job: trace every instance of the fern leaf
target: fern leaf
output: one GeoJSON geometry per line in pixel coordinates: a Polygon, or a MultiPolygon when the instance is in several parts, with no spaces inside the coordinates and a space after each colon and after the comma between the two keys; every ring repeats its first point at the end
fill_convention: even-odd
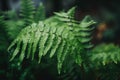
{"type": "Polygon", "coordinates": [[[53,35],[49,35],[49,39],[48,40],[46,48],[45,46],[44,54],[42,55],[46,55],[48,51],[49,51],[53,44],[53,42],[55,38],[55,34],[51,34],[53,35]]]}
{"type": "Polygon", "coordinates": [[[20,64],[23,60],[25,56],[25,52],[27,45],[26,41],[25,43],[24,41],[23,44],[22,48],[19,59],[20,64]]]}
{"type": "Polygon", "coordinates": [[[44,52],[45,47],[45,43],[46,44],[49,37],[48,31],[49,32],[50,31],[50,27],[46,28],[48,27],[43,27],[45,28],[43,34],[42,32],[42,36],[40,40],[39,47],[40,51],[39,52],[39,64],[41,60],[41,57],[46,54],[44,52]]]}
{"type": "Polygon", "coordinates": [[[67,14],[63,12],[59,12],[61,13],[54,12],[54,14],[55,14],[61,18],[64,17],[62,18],[68,17],[68,14],[67,14]]]}
{"type": "Polygon", "coordinates": [[[75,11],[76,7],[72,7],[72,8],[68,10],[67,14],[69,15],[67,16],[72,18],[73,17],[74,18],[75,11]]]}
{"type": "Polygon", "coordinates": [[[91,35],[91,34],[87,32],[81,32],[83,31],[79,32],[79,33],[75,35],[81,37],[86,37],[91,35]]]}
{"type": "Polygon", "coordinates": [[[40,41],[39,46],[40,51],[39,52],[39,63],[41,59],[41,57],[42,57],[44,52],[45,44],[48,38],[49,34],[47,33],[43,33],[40,41]]]}
{"type": "MultiPolygon", "coordinates": [[[[50,34],[48,38],[48,42],[46,44],[45,51],[44,49],[44,54],[42,55],[46,55],[48,51],[49,51],[53,44],[53,42],[55,39],[55,33],[57,29],[56,27],[51,27],[50,32],[50,34]]],[[[54,25],[53,23],[52,25],[54,25]]]]}
{"type": "Polygon", "coordinates": [[[56,30],[56,35],[58,35],[58,37],[56,37],[56,40],[54,46],[51,51],[50,56],[51,57],[52,57],[59,46],[59,45],[61,42],[61,37],[60,37],[64,29],[64,27],[58,27],[57,32],[56,30]]]}
{"type": "MultiPolygon", "coordinates": [[[[20,50],[20,45],[21,41],[19,41],[17,45],[15,50],[14,51],[10,60],[11,61],[14,59],[20,50]]],[[[8,50],[12,47],[11,45],[8,50]]]]}
{"type": "Polygon", "coordinates": [[[50,57],[52,57],[55,53],[58,47],[61,42],[61,37],[58,37],[54,40],[56,40],[54,43],[50,53],[50,57]]]}
{"type": "MultiPolygon", "coordinates": [[[[9,52],[11,48],[17,43],[17,39],[15,39],[8,48],[8,50],[9,52]]],[[[19,43],[19,42],[18,41],[18,43],[19,43]]]]}
{"type": "Polygon", "coordinates": [[[67,18],[55,17],[61,21],[70,22],[71,20],[67,18]]]}
{"type": "MultiPolygon", "coordinates": [[[[36,51],[36,47],[39,40],[39,39],[41,35],[40,36],[41,32],[40,31],[42,31],[43,30],[43,27],[44,25],[41,25],[41,29],[38,28],[37,31],[35,33],[34,30],[35,28],[34,27],[36,27],[36,24],[33,24],[29,28],[33,28],[33,30],[28,32],[29,37],[28,38],[29,38],[28,40],[28,53],[27,53],[27,58],[29,58],[30,57],[30,53],[33,54],[36,51]],[[32,33],[31,35],[30,33],[32,33]],[[30,38],[31,36],[32,38],[30,38]],[[40,32],[40,33],[39,33],[40,32]],[[39,34],[39,35],[38,34],[39,34]]],[[[42,22],[40,22],[38,25],[42,24],[42,22]]]]}
{"type": "Polygon", "coordinates": [[[62,66],[62,64],[63,60],[62,62],[61,58],[63,54],[62,54],[65,47],[64,46],[66,45],[66,41],[65,43],[64,39],[59,47],[57,54],[58,64],[58,70],[59,74],[62,66]]]}
{"type": "Polygon", "coordinates": [[[84,47],[85,49],[89,49],[93,47],[93,44],[89,43],[87,44],[85,44],[84,47]]]}
{"type": "Polygon", "coordinates": [[[103,44],[100,45],[96,47],[92,50],[92,55],[91,53],[90,59],[92,62],[96,62],[97,60],[97,63],[95,67],[98,66],[105,65],[113,63],[118,63],[116,62],[120,61],[120,56],[119,58],[120,55],[119,54],[120,52],[119,47],[112,44],[107,44],[109,45],[103,44]]]}
{"type": "Polygon", "coordinates": [[[82,59],[80,54],[77,54],[76,57],[75,61],[79,66],[82,62],[82,59]]]}
{"type": "Polygon", "coordinates": [[[67,12],[56,13],[56,16],[59,17],[55,19],[55,22],[54,20],[50,21],[50,20],[41,21],[38,23],[34,23],[31,25],[23,29],[17,37],[12,43],[9,48],[9,50],[12,50],[16,44],[17,46],[17,47],[14,51],[13,56],[11,60],[12,61],[19,52],[20,54],[19,59],[20,63],[22,62],[25,56],[25,54],[27,54],[27,58],[32,57],[32,61],[35,57],[33,56],[37,55],[39,60],[38,59],[38,63],[40,63],[43,56],[49,54],[50,59],[51,58],[55,55],[57,55],[58,65],[57,64],[58,72],[60,73],[63,63],[65,59],[66,55],[70,55],[71,59],[75,62],[80,65],[83,58],[81,58],[82,49],[90,48],[91,46],[90,42],[91,38],[91,31],[94,29],[91,27],[90,26],[96,23],[92,20],[88,18],[90,17],[85,17],[81,22],[75,23],[78,21],[74,20],[73,15],[75,8],[72,8],[72,10],[70,10],[67,12]],[[65,18],[64,20],[60,20],[59,18],[65,18]],[[20,45],[21,43],[22,45],[21,47],[20,45]],[[18,48],[22,48],[21,50],[18,48]],[[18,43],[19,41],[19,44],[18,43]]]}
{"type": "MultiPolygon", "coordinates": [[[[37,46],[41,37],[41,33],[38,31],[40,31],[39,28],[35,34],[34,38],[35,40],[33,41],[33,45],[32,49],[33,47],[32,52],[32,61],[34,58],[34,54],[37,48],[37,46]]],[[[30,46],[31,48],[31,45],[30,46]]],[[[29,50],[29,52],[30,52],[30,51],[29,50]]]]}
{"type": "Polygon", "coordinates": [[[95,27],[87,28],[82,27],[81,26],[80,31],[91,31],[95,29],[95,27]]]}
{"type": "Polygon", "coordinates": [[[35,22],[37,22],[45,19],[45,9],[43,3],[40,3],[38,8],[37,9],[35,16],[35,22]]]}
{"type": "Polygon", "coordinates": [[[61,12],[59,13],[55,12],[56,15],[62,18],[74,18],[75,8],[76,7],[72,7],[72,8],[67,11],[69,12],[63,13],[65,12],[61,12]]]}
{"type": "Polygon", "coordinates": [[[32,48],[33,43],[28,43],[28,48],[27,59],[31,56],[30,55],[32,48]]]}
{"type": "Polygon", "coordinates": [[[66,44],[64,49],[63,54],[61,58],[62,63],[64,61],[66,56],[69,51],[70,47],[70,44],[66,44]]]}
{"type": "Polygon", "coordinates": [[[83,27],[89,27],[97,22],[93,21],[89,15],[88,15],[86,16],[85,17],[81,22],[80,26],[83,27]]]}
{"type": "Polygon", "coordinates": [[[21,14],[20,15],[23,19],[25,23],[24,24],[25,27],[33,23],[34,19],[34,15],[33,17],[34,13],[34,8],[33,1],[31,0],[21,0],[21,14]]]}
{"type": "Polygon", "coordinates": [[[82,38],[78,40],[82,43],[84,43],[91,42],[89,41],[93,38],[82,38]]]}

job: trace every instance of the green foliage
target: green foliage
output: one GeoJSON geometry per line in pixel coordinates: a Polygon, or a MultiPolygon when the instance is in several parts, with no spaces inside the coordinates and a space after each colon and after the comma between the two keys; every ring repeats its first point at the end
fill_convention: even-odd
{"type": "MultiPolygon", "coordinates": [[[[120,57],[119,53],[120,51],[118,46],[111,44],[102,44],[97,46],[91,50],[93,46],[91,43],[92,36],[92,32],[94,29],[93,24],[96,24],[95,23],[91,18],[90,16],[86,16],[82,21],[76,21],[74,18],[75,7],[66,12],[55,12],[55,15],[47,19],[45,19],[45,10],[44,6],[40,3],[39,7],[35,10],[34,6],[33,5],[32,0],[21,0],[21,15],[20,19],[16,14],[15,11],[11,11],[5,12],[5,18],[8,18],[5,21],[3,16],[0,16],[0,66],[0,75],[5,75],[6,73],[7,80],[12,80],[16,79],[21,80],[36,80],[36,75],[40,76],[38,75],[44,74],[42,69],[43,69],[51,74],[56,74],[58,68],[58,73],[61,73],[58,78],[61,80],[90,80],[88,79],[95,80],[119,80],[119,76],[120,72],[119,68],[120,66],[120,57]],[[10,57],[10,61],[13,61],[11,62],[7,62],[8,58],[6,50],[11,39],[12,40],[15,39],[9,47],[10,57]],[[7,66],[6,67],[3,71],[3,65],[7,66]],[[54,68],[56,65],[57,62],[57,69],[54,68]],[[29,59],[33,60],[30,63],[29,59]],[[63,71],[62,67],[64,67],[63,71]],[[40,74],[38,73],[43,72],[40,74]],[[32,23],[35,22],[37,23],[32,23]]],[[[54,75],[55,78],[58,75],[54,75]]]]}
{"type": "Polygon", "coordinates": [[[33,20],[37,23],[38,22],[45,19],[45,8],[42,2],[41,4],[40,2],[39,6],[36,11],[34,19],[36,20],[33,20]]]}
{"type": "Polygon", "coordinates": [[[7,37],[7,35],[5,30],[6,24],[5,25],[4,17],[0,15],[0,37],[1,35],[0,39],[0,43],[1,47],[0,45],[0,51],[7,49],[8,43],[6,43],[8,35],[7,37]]]}
{"type": "Polygon", "coordinates": [[[24,23],[24,27],[25,27],[33,23],[34,22],[38,23],[40,20],[44,20],[45,18],[45,9],[42,3],[41,2],[39,6],[35,11],[35,7],[32,0],[21,0],[21,11],[20,15],[22,18],[24,23]]]}
{"type": "Polygon", "coordinates": [[[16,20],[16,22],[13,20],[8,20],[7,22],[6,20],[6,25],[5,29],[7,32],[7,34],[10,40],[11,39],[12,40],[16,38],[16,37],[19,33],[21,30],[22,28],[23,30],[24,25],[23,27],[24,23],[22,20],[16,20]]]}
{"type": "Polygon", "coordinates": [[[99,67],[100,68],[96,70],[96,75],[97,73],[98,77],[100,77],[101,80],[119,80],[119,76],[120,72],[119,67],[120,67],[120,63],[115,64],[117,63],[109,63],[111,64],[107,64],[103,66],[99,67]]]}
{"type": "MultiPolygon", "coordinates": [[[[34,63],[34,61],[32,61],[31,64],[29,64],[27,68],[21,68],[26,66],[22,65],[21,67],[18,63],[18,59],[17,58],[15,59],[11,62],[9,62],[8,55],[9,55],[6,51],[8,47],[10,41],[16,38],[16,37],[19,33],[21,30],[21,29],[25,27],[25,23],[26,23],[24,19],[25,17],[21,15],[20,18],[15,11],[5,11],[7,12],[2,12],[2,17],[1,15],[1,11],[0,14],[0,66],[1,64],[0,69],[0,79],[11,80],[17,79],[20,80],[27,80],[25,79],[31,80],[35,80],[34,76],[35,76],[32,71],[31,68],[32,67],[33,69],[32,65],[34,65],[34,67],[39,65],[37,64],[39,63],[33,64],[32,63],[34,63]],[[22,16],[22,20],[21,18],[22,16]]],[[[29,5],[24,4],[27,6],[24,6],[25,9],[31,6],[29,5]]],[[[28,13],[34,12],[34,10],[29,11],[31,10],[28,11],[30,12],[25,11],[28,13]]],[[[33,18],[30,18],[28,19],[33,21],[33,18]]],[[[38,68],[41,69],[43,69],[43,67],[41,68],[41,66],[38,68]]],[[[46,64],[42,64],[42,66],[47,67],[43,65],[45,65],[46,64]]],[[[29,1],[30,0],[27,0],[28,2],[25,3],[29,3],[29,1]]],[[[22,12],[24,10],[20,11],[22,12]]],[[[25,15],[29,16],[26,14],[25,14],[25,15]]],[[[34,16],[34,14],[31,15],[34,16]]],[[[43,14],[39,15],[40,16],[43,14]]],[[[22,14],[24,13],[22,13],[20,13],[22,14]]],[[[28,18],[27,16],[26,18],[28,18]]],[[[49,69],[48,70],[49,72],[49,69]]]]}
{"type": "Polygon", "coordinates": [[[90,60],[95,63],[97,64],[95,65],[101,66],[99,65],[104,65],[113,63],[118,64],[116,63],[120,61],[120,53],[119,55],[120,51],[120,48],[119,47],[114,45],[115,44],[108,44],[110,45],[106,44],[102,44],[96,47],[92,50],[92,54],[90,58],[90,60]]]}
{"type": "Polygon", "coordinates": [[[13,20],[17,20],[18,18],[17,14],[16,14],[15,10],[13,10],[9,11],[11,10],[4,12],[5,17],[8,19],[13,20]]]}
{"type": "Polygon", "coordinates": [[[119,69],[120,65],[119,61],[120,63],[120,50],[119,46],[117,46],[113,44],[101,44],[97,46],[91,51],[91,55],[89,56],[90,66],[95,72],[96,70],[95,74],[98,75],[96,76],[100,78],[100,80],[114,80],[112,79],[116,80],[119,80],[119,76],[120,72],[119,69]]]}
{"type": "Polygon", "coordinates": [[[33,1],[31,0],[21,0],[21,14],[20,15],[24,21],[24,26],[27,26],[33,23],[34,21],[34,17],[35,9],[33,3],[33,1]]]}
{"type": "Polygon", "coordinates": [[[88,49],[91,48],[91,44],[90,43],[91,37],[89,37],[93,28],[90,26],[96,23],[88,16],[85,17],[82,21],[78,23],[78,21],[74,20],[73,14],[75,9],[76,8],[73,8],[68,11],[69,12],[56,13],[56,19],[58,19],[58,20],[54,22],[48,21],[49,22],[44,21],[40,21],[38,24],[34,23],[31,25],[23,29],[9,47],[8,50],[14,50],[12,56],[10,60],[11,62],[19,53],[19,62],[21,63],[25,57],[30,58],[30,56],[33,61],[35,55],[39,56],[38,57],[38,60],[39,64],[41,62],[41,58],[47,54],[49,54],[50,59],[51,58],[55,55],[57,56],[58,66],[57,65],[59,74],[66,56],[70,55],[71,59],[76,63],[80,65],[82,61],[81,54],[82,53],[84,49],[88,49]],[[13,48],[16,47],[15,49],[13,48]]]}
{"type": "Polygon", "coordinates": [[[21,17],[23,18],[19,18],[19,17],[16,13],[15,11],[8,11],[4,12],[4,14],[5,18],[9,19],[5,21],[6,25],[4,28],[6,31],[9,39],[13,40],[14,39],[15,39],[18,34],[21,30],[23,28],[27,26],[28,25],[32,24],[34,22],[39,22],[37,21],[45,19],[45,9],[42,3],[40,3],[39,8],[38,6],[37,10],[35,14],[35,8],[33,4],[33,1],[31,0],[21,0],[21,6],[20,17],[21,17]]]}

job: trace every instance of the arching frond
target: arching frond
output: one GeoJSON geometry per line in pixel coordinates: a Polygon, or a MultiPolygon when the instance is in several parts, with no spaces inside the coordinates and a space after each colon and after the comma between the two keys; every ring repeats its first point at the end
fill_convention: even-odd
{"type": "Polygon", "coordinates": [[[72,22],[70,21],[75,21],[71,16],[73,13],[75,8],[73,8],[68,11],[69,12],[58,13],[55,15],[59,16],[55,18],[59,20],[54,22],[47,21],[49,22],[43,21],[38,22],[40,23],[34,23],[31,25],[23,29],[17,37],[12,43],[9,47],[8,50],[14,49],[12,56],[10,60],[11,62],[18,54],[19,56],[19,62],[21,63],[26,56],[27,54],[27,58],[31,58],[33,60],[35,57],[36,54],[38,57],[38,62],[40,63],[43,56],[48,55],[48,53],[50,58],[51,58],[56,55],[57,56],[58,64],[58,70],[59,74],[62,67],[63,62],[65,61],[66,55],[71,55],[71,59],[73,59],[75,63],[79,64],[80,65],[82,61],[81,54],[80,54],[82,49],[91,47],[89,46],[91,45],[87,43],[90,43],[91,37],[89,37],[91,33],[92,30],[90,26],[96,23],[92,20],[90,18],[90,21],[88,16],[83,19],[80,23],[72,22]],[[63,21],[58,18],[60,18],[64,17],[64,15],[69,17],[65,17],[65,19],[70,19],[67,21],[63,21]],[[69,25],[69,23],[72,23],[72,25],[69,25]],[[86,44],[84,47],[83,44],[86,43],[86,44]],[[88,31],[90,32],[87,32],[88,31]],[[17,48],[14,48],[15,47],[17,48]]]}

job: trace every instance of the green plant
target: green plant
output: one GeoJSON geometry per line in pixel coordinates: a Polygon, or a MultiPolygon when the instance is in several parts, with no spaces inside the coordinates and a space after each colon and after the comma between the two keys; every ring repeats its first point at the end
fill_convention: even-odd
{"type": "Polygon", "coordinates": [[[119,80],[119,76],[120,72],[119,74],[120,70],[119,72],[120,62],[119,64],[120,60],[120,50],[119,46],[117,46],[113,44],[101,44],[97,46],[91,51],[91,55],[89,56],[90,66],[90,67],[96,71],[95,74],[96,72],[97,77],[101,78],[99,79],[102,80],[114,80],[112,79],[116,80],[119,80]]]}
{"type": "MultiPolygon", "coordinates": [[[[21,29],[23,29],[24,27],[26,27],[27,24],[32,24],[32,22],[34,22],[34,18],[35,16],[34,15],[36,15],[35,13],[33,14],[34,11],[36,11],[34,9],[31,9],[31,6],[33,6],[33,8],[34,8],[33,4],[29,0],[27,0],[27,2],[26,3],[27,3],[27,5],[25,3],[24,6],[22,6],[22,9],[21,9],[20,13],[18,13],[18,15],[17,14],[15,11],[6,11],[6,12],[2,12],[0,11],[0,64],[1,66],[0,66],[0,79],[6,79],[6,80],[14,80],[14,79],[19,79],[19,80],[26,80],[26,79],[29,79],[29,80],[36,80],[34,79],[34,74],[32,74],[31,68],[33,68],[32,65],[34,63],[34,67],[35,67],[35,65],[38,66],[38,64],[37,63],[35,64],[35,62],[34,61],[31,64],[29,64],[29,66],[27,68],[22,68],[25,67],[25,66],[22,65],[22,66],[21,66],[17,64],[18,59],[17,58],[15,59],[12,62],[9,62],[9,59],[8,58],[10,57],[8,56],[9,54],[6,52],[7,51],[7,47],[8,47],[10,41],[11,42],[11,40],[15,39],[18,34],[21,31],[21,29]],[[28,16],[32,15],[31,16],[33,16],[33,18],[29,18],[28,16]],[[28,12],[25,9],[28,9],[28,12]],[[15,76],[15,74],[18,74],[15,76]],[[31,77],[28,76],[31,75],[31,77]],[[28,9],[29,7],[30,9],[28,9]],[[20,16],[18,16],[20,14],[20,16]],[[27,14],[30,14],[30,15],[27,14]],[[26,19],[28,19],[26,20],[26,19]],[[25,12],[24,12],[25,11],[25,12]],[[26,16],[25,16],[26,15],[26,16]],[[29,19],[28,18],[29,18],[29,19]]],[[[37,14],[37,17],[39,15],[40,18],[42,16],[44,15],[44,12],[43,12],[43,15],[42,14],[41,15],[39,15],[41,13],[37,14]]],[[[44,67],[46,67],[46,65],[45,64],[43,64],[44,67]],[[45,66],[44,65],[45,65],[45,66]]],[[[23,0],[23,1],[21,0],[21,2],[26,1],[26,0],[23,0]]],[[[38,8],[43,7],[42,5],[38,8]]],[[[39,12],[39,10],[37,10],[39,12]]],[[[23,3],[22,4],[23,5],[23,3]]],[[[36,21],[38,21],[36,20],[36,21]]],[[[44,8],[43,8],[44,9],[44,8]]],[[[44,11],[44,10],[43,10],[44,11]]],[[[42,18],[43,19],[43,18],[42,18]]],[[[43,68],[42,68],[43,69],[43,68]]]]}
{"type": "Polygon", "coordinates": [[[91,43],[90,45],[91,36],[90,38],[91,32],[94,28],[90,26],[96,23],[92,20],[91,20],[90,16],[86,16],[81,22],[74,20],[74,16],[73,18],[75,8],[74,7],[67,12],[55,13],[56,15],[56,19],[59,19],[55,22],[48,21],[47,23],[44,21],[40,21],[38,24],[34,23],[31,25],[23,29],[14,41],[13,41],[8,50],[12,50],[12,47],[14,50],[14,51],[10,60],[11,61],[20,53],[19,57],[19,61],[21,64],[26,54],[27,58],[28,58],[32,57],[32,61],[34,59],[34,55],[37,55],[39,59],[38,60],[39,64],[41,62],[41,58],[47,54],[49,53],[50,54],[50,58],[54,56],[55,55],[57,55],[58,65],[58,72],[60,73],[61,68],[64,60],[65,60],[66,55],[70,57],[73,61],[79,65],[81,65],[82,61],[82,59],[84,60],[83,52],[84,53],[88,51],[86,50],[92,47],[91,43]],[[16,47],[15,49],[13,48],[15,46],[16,47]],[[37,51],[38,49],[38,53],[37,51]],[[20,49],[21,48],[23,49],[20,49]]]}
{"type": "Polygon", "coordinates": [[[13,20],[18,20],[18,17],[15,11],[16,10],[9,10],[4,12],[4,16],[8,19],[13,20]]]}
{"type": "Polygon", "coordinates": [[[0,17],[0,37],[1,35],[0,39],[0,43],[1,47],[0,45],[0,51],[7,49],[8,45],[7,41],[8,39],[7,40],[8,37],[6,33],[5,26],[6,28],[6,22],[5,24],[4,18],[1,14],[0,17]],[[3,35],[4,35],[4,36],[3,37],[3,35]]]}
{"type": "Polygon", "coordinates": [[[24,25],[25,27],[33,23],[34,21],[34,17],[35,9],[33,3],[33,1],[31,0],[21,0],[21,11],[20,15],[24,21],[24,25]]]}
{"type": "Polygon", "coordinates": [[[40,3],[40,4],[36,11],[35,10],[35,6],[34,8],[33,1],[31,0],[21,0],[21,5],[20,12],[17,16],[17,13],[14,11],[8,11],[4,12],[4,15],[2,15],[6,17],[5,18],[9,19],[5,21],[3,19],[1,22],[2,24],[3,20],[5,24],[4,28],[6,32],[6,33],[8,36],[8,38],[12,40],[15,39],[18,34],[21,30],[22,29],[27,26],[33,23],[34,22],[38,22],[40,20],[44,20],[45,18],[45,9],[42,3],[40,3]],[[19,15],[21,16],[18,16],[19,15]]]}
{"type": "Polygon", "coordinates": [[[120,53],[119,55],[120,51],[119,47],[114,45],[115,44],[111,44],[105,45],[107,44],[102,44],[96,47],[92,50],[92,56],[90,57],[92,61],[93,62],[94,62],[98,65],[106,65],[112,63],[116,63],[116,65],[118,61],[119,63],[120,59],[120,53]]]}
{"type": "MultiPolygon", "coordinates": [[[[7,74],[5,77],[9,80],[19,79],[20,80],[36,80],[36,74],[40,76],[41,74],[44,75],[42,69],[44,69],[51,74],[56,74],[57,70],[53,67],[57,65],[58,73],[62,72],[59,74],[59,80],[113,80],[118,80],[120,79],[119,75],[120,73],[119,69],[120,65],[120,60],[119,56],[120,51],[118,46],[111,44],[104,44],[98,45],[94,48],[92,48],[93,46],[91,43],[92,35],[92,31],[93,31],[95,27],[93,26],[95,23],[91,18],[90,16],[86,16],[83,20],[79,21],[75,20],[74,17],[75,7],[66,12],[55,12],[55,15],[47,19],[45,17],[45,9],[43,5],[41,4],[35,11],[32,1],[28,0],[21,0],[22,4],[21,5],[21,13],[19,14],[23,14],[19,17],[14,13],[16,12],[10,12],[8,11],[5,17],[9,19],[5,21],[3,16],[0,16],[0,65],[5,65],[6,63],[4,62],[7,62],[7,70],[3,70],[2,66],[0,66],[0,75],[3,74],[1,75],[7,74]],[[8,58],[6,50],[11,39],[12,40],[14,39],[8,50],[10,54],[10,61],[12,61],[13,62],[8,62],[8,58]],[[28,58],[32,59],[32,62],[31,60],[30,62],[28,58]]],[[[54,77],[58,77],[57,75],[54,75],[54,77]]]]}
{"type": "Polygon", "coordinates": [[[43,4],[44,3],[40,3],[36,11],[36,13],[34,18],[35,20],[33,21],[38,22],[42,20],[45,20],[46,16],[45,15],[45,8],[43,4]]]}

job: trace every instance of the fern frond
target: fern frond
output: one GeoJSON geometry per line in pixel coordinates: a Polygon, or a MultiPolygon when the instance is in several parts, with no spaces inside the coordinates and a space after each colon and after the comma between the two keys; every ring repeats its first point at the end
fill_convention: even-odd
{"type": "Polygon", "coordinates": [[[107,44],[102,44],[98,46],[93,49],[90,59],[91,61],[96,63],[96,66],[100,66],[109,64],[114,63],[118,64],[116,63],[120,61],[120,53],[119,55],[120,51],[119,47],[114,45],[115,44],[111,44],[105,45],[107,44]]]}
{"type": "Polygon", "coordinates": [[[77,28],[75,30],[75,36],[80,38],[78,38],[78,39],[80,43],[84,45],[85,46],[83,47],[88,49],[92,47],[91,43],[90,43],[92,38],[91,35],[94,28],[94,26],[93,26],[96,22],[92,20],[90,16],[86,16],[81,22],[77,28]],[[92,26],[91,27],[91,25],[92,25],[92,26]]]}
{"type": "Polygon", "coordinates": [[[40,3],[38,8],[37,9],[36,13],[34,18],[36,23],[42,20],[45,20],[45,8],[43,4],[44,3],[40,3]]]}
{"type": "Polygon", "coordinates": [[[40,63],[43,56],[44,56],[48,54],[51,59],[55,54],[57,56],[58,64],[57,66],[59,74],[62,67],[63,62],[65,61],[66,55],[71,55],[71,59],[75,60],[73,61],[80,65],[81,63],[82,58],[81,57],[80,51],[85,48],[89,48],[91,46],[89,46],[90,44],[87,45],[87,43],[89,43],[91,39],[89,34],[91,34],[90,31],[93,29],[87,27],[89,27],[95,23],[91,20],[92,19],[88,20],[89,18],[88,17],[83,20],[80,24],[75,22],[76,23],[70,21],[74,20],[72,19],[74,18],[70,15],[73,15],[74,9],[73,7],[72,9],[65,13],[65,12],[61,14],[59,13],[57,13],[58,18],[57,16],[56,20],[57,18],[58,20],[54,22],[46,21],[41,21],[38,23],[34,23],[31,25],[23,29],[17,37],[12,43],[9,48],[9,50],[14,49],[14,47],[18,47],[14,50],[14,53],[10,56],[12,56],[11,60],[12,60],[16,57],[17,57],[16,55],[20,54],[19,59],[20,63],[22,62],[26,54],[29,59],[31,55],[32,59],[32,61],[35,57],[33,56],[37,55],[38,57],[38,62],[40,63]],[[59,17],[61,18],[62,16],[69,20],[68,22],[59,20],[59,17]],[[81,28],[83,29],[84,27],[84,29],[81,33],[81,28]],[[86,43],[86,46],[83,46],[84,43],[86,43]],[[69,25],[69,23],[72,23],[73,25],[69,25]],[[81,36],[77,36],[78,33],[81,36]],[[89,30],[89,31],[90,32],[85,32],[89,30]],[[74,24],[76,24],[76,26],[74,26],[74,24]],[[18,49],[21,48],[21,50],[18,49]],[[65,16],[62,15],[64,14],[65,16]],[[67,16],[69,17],[64,17],[67,16]],[[19,45],[18,43],[19,41],[19,45]],[[20,45],[21,44],[23,45],[20,45]]]}
{"type": "Polygon", "coordinates": [[[34,10],[35,11],[34,7],[33,2],[32,0],[21,0],[21,11],[20,15],[24,21],[25,22],[24,25],[25,27],[33,23],[34,21],[34,12],[35,14],[34,10]]]}
{"type": "MultiPolygon", "coordinates": [[[[53,45],[53,43],[55,40],[55,34],[54,33],[56,32],[56,28],[55,27],[51,27],[50,34],[48,40],[48,42],[46,42],[46,46],[47,45],[44,50],[44,55],[43,53],[44,57],[53,45]]],[[[51,58],[54,53],[51,53],[50,56],[51,58]]]]}

